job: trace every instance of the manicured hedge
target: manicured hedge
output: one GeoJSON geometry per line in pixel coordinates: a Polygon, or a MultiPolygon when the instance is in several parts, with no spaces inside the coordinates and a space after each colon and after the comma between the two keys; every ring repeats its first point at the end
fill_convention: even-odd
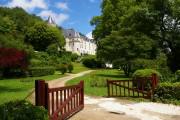
{"type": "Polygon", "coordinates": [[[152,74],[155,74],[159,77],[161,77],[161,75],[158,71],[151,69],[139,69],[141,70],[136,70],[133,74],[132,76],[133,78],[138,77],[151,77],[152,74]]]}
{"type": "Polygon", "coordinates": [[[2,105],[0,105],[0,120],[48,120],[48,114],[47,109],[46,111],[43,107],[39,107],[35,106],[28,102],[24,100],[20,101],[15,101],[6,103],[2,105]]]}
{"type": "Polygon", "coordinates": [[[152,86],[152,81],[148,78],[152,76],[152,74],[156,74],[160,79],[161,75],[158,71],[151,69],[139,69],[141,70],[136,70],[133,74],[133,78],[134,82],[133,80],[133,86],[139,89],[142,89],[143,86],[145,88],[143,89],[150,90],[152,86]],[[140,79],[144,77],[147,77],[147,80],[142,82],[140,79]]]}
{"type": "Polygon", "coordinates": [[[161,83],[155,91],[154,97],[157,99],[159,99],[163,101],[165,99],[173,99],[180,100],[180,82],[172,83],[164,82],[166,83],[161,83]]]}
{"type": "Polygon", "coordinates": [[[43,76],[48,75],[53,75],[55,72],[55,68],[53,67],[33,67],[29,68],[29,75],[33,77],[43,76]]]}

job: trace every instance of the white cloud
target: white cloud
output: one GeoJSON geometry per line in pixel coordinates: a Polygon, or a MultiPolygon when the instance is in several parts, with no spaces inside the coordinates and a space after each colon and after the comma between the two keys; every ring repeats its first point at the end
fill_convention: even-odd
{"type": "Polygon", "coordinates": [[[40,16],[44,19],[47,20],[48,17],[50,16],[55,20],[56,24],[60,25],[69,18],[69,15],[61,13],[58,14],[53,12],[54,11],[49,10],[46,10],[42,11],[37,15],[40,16]]]}
{"type": "Polygon", "coordinates": [[[36,8],[45,9],[49,8],[48,7],[45,1],[46,0],[13,0],[9,2],[8,2],[6,6],[9,7],[22,7],[24,9],[28,11],[32,11],[36,8]]]}
{"type": "Polygon", "coordinates": [[[88,33],[87,32],[86,37],[88,37],[89,39],[93,39],[92,35],[92,31],[88,33]]]}
{"type": "Polygon", "coordinates": [[[69,10],[69,8],[66,2],[60,2],[56,4],[56,7],[61,9],[62,10],[69,10]]]}

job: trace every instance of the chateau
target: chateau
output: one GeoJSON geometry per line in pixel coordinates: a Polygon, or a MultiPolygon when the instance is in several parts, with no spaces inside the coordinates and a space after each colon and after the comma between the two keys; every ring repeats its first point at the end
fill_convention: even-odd
{"type": "Polygon", "coordinates": [[[76,53],[80,55],[87,54],[95,55],[96,53],[96,44],[94,40],[92,39],[87,38],[86,36],[78,32],[77,32],[73,29],[65,29],[63,30],[66,41],[65,49],[68,51],[73,51],[71,52],[76,53]]]}
{"type": "MultiPolygon", "coordinates": [[[[94,40],[95,39],[90,39],[84,35],[78,32],[73,29],[63,29],[63,33],[65,38],[66,43],[64,48],[65,48],[66,51],[71,51],[73,53],[77,53],[78,55],[82,55],[86,54],[95,55],[96,53],[96,44],[94,40]]],[[[55,22],[54,21],[50,16],[47,21],[49,25],[56,26],[55,22]]]]}

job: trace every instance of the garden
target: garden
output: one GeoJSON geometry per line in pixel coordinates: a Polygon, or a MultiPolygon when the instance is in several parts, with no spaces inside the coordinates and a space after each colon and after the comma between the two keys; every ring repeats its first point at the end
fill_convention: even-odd
{"type": "MultiPolygon", "coordinates": [[[[107,79],[114,80],[126,80],[146,77],[151,77],[152,74],[156,74],[159,80],[158,84],[151,98],[151,101],[171,104],[180,105],[180,31],[180,4],[179,0],[163,0],[159,1],[155,0],[134,0],[103,0],[101,7],[101,15],[93,17],[90,23],[94,28],[93,32],[93,36],[97,45],[96,56],[88,55],[80,56],[75,53],[69,52],[64,49],[65,43],[65,39],[63,35],[63,28],[48,25],[45,21],[36,15],[30,14],[21,8],[12,8],[0,7],[0,91],[0,116],[5,117],[2,119],[13,120],[11,119],[25,120],[38,119],[47,120],[48,118],[47,112],[44,108],[34,106],[30,103],[24,100],[34,87],[34,81],[37,79],[51,80],[59,78],[91,69],[96,70],[91,73],[71,80],[67,82],[67,85],[72,85],[77,83],[81,80],[84,80],[85,88],[85,94],[92,96],[98,96],[107,97],[107,79]],[[113,68],[109,69],[106,68],[106,64],[111,64],[113,68]]],[[[136,98],[126,98],[124,99],[139,100],[136,98]]],[[[146,87],[150,85],[145,83],[146,87]]],[[[138,85],[142,83],[134,83],[138,85]]]]}

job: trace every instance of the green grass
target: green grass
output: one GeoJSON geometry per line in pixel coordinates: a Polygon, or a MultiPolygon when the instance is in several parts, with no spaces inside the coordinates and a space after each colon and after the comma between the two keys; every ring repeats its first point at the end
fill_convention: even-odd
{"type": "Polygon", "coordinates": [[[107,83],[106,82],[107,79],[116,80],[123,80],[130,79],[125,77],[123,72],[121,71],[115,70],[105,69],[107,70],[101,69],[103,70],[98,70],[86,75],[84,75],[84,76],[73,79],[67,82],[67,85],[71,85],[76,84],[81,80],[84,80],[85,88],[85,94],[93,96],[107,96],[107,87],[92,87],[91,84],[92,86],[92,81],[96,80],[101,81],[103,82],[99,84],[102,84],[102,86],[107,83]]]}
{"type": "Polygon", "coordinates": [[[86,67],[82,64],[81,63],[73,62],[73,64],[74,70],[71,72],[75,74],[81,72],[82,72],[90,69],[86,67]]]}
{"type": "Polygon", "coordinates": [[[40,77],[31,77],[15,79],[8,79],[0,80],[0,104],[7,102],[12,100],[23,99],[27,96],[32,89],[33,87],[34,89],[35,80],[39,79],[43,79],[48,81],[51,80],[59,78],[64,76],[66,75],[57,74],[57,73],[53,75],[44,76],[40,77]]]}

